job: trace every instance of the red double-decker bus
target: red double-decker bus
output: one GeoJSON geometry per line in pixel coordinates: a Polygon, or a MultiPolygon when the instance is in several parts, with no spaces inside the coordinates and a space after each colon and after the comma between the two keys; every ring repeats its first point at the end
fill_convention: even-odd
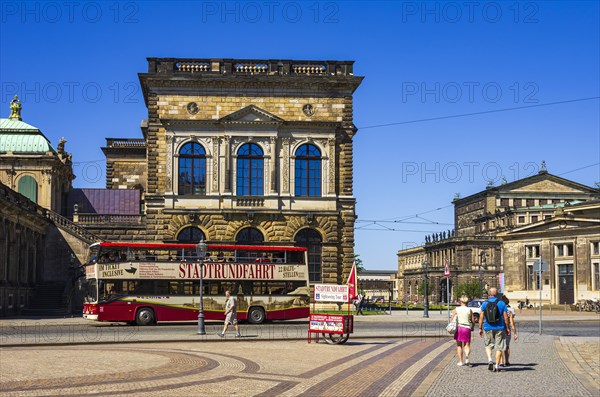
{"type": "Polygon", "coordinates": [[[91,245],[89,261],[85,267],[87,288],[84,304],[84,318],[97,321],[127,322],[143,325],[172,321],[194,321],[198,318],[200,289],[200,272],[203,268],[203,309],[206,320],[224,320],[225,291],[229,290],[236,299],[238,319],[260,324],[267,320],[279,320],[305,318],[309,316],[309,292],[307,249],[302,247],[280,246],[248,246],[209,244],[207,254],[201,262],[197,256],[195,244],[159,244],[102,242],[91,245]]]}

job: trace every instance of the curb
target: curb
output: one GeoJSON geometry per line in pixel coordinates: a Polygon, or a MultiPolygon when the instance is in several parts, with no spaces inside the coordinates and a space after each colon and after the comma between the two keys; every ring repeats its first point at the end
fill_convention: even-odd
{"type": "MultiPolygon", "coordinates": [[[[46,343],[0,344],[0,348],[17,347],[37,347],[60,346],[105,345],[133,344],[182,343],[207,342],[260,342],[283,341],[308,341],[308,337],[299,338],[295,337],[285,338],[281,337],[265,338],[254,338],[251,336],[243,336],[240,338],[204,338],[200,338],[196,340],[190,339],[149,340],[109,341],[93,341],[73,342],[67,343],[63,342],[57,343],[46,343]]],[[[431,338],[452,340],[452,335],[422,335],[418,336],[410,335],[405,336],[391,335],[366,335],[362,336],[351,337],[347,340],[350,342],[357,340],[386,339],[431,339],[431,338]]],[[[312,342],[317,343],[313,336],[312,342]]]]}

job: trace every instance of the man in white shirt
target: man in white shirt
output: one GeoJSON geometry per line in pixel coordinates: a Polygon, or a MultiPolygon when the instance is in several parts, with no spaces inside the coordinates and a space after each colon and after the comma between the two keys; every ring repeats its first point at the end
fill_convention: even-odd
{"type": "Polygon", "coordinates": [[[239,330],[235,300],[231,295],[230,291],[227,290],[226,293],[225,313],[225,320],[224,327],[222,332],[218,334],[220,337],[224,337],[230,323],[233,324],[236,331],[236,337],[241,337],[239,330]]]}

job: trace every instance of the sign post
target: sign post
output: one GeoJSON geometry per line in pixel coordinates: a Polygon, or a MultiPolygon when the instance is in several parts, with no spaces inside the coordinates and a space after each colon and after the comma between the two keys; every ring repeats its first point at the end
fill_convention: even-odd
{"type": "Polygon", "coordinates": [[[447,260],[446,259],[444,271],[444,275],[446,278],[447,289],[446,290],[447,306],[447,310],[448,322],[450,322],[450,288],[449,284],[450,278],[450,270],[449,265],[447,260]]]}
{"type": "Polygon", "coordinates": [[[543,289],[542,282],[542,272],[548,271],[548,263],[542,259],[541,254],[540,255],[540,259],[534,262],[533,267],[534,272],[538,272],[539,278],[539,309],[540,313],[539,322],[539,334],[542,335],[542,287],[543,289]]]}

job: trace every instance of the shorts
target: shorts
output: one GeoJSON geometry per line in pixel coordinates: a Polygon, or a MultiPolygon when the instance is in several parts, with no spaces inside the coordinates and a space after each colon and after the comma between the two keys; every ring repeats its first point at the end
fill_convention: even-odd
{"type": "Polygon", "coordinates": [[[238,322],[237,317],[237,313],[235,312],[230,312],[226,315],[225,320],[225,324],[229,324],[236,325],[238,322]]]}
{"type": "Polygon", "coordinates": [[[506,348],[506,336],[504,328],[503,330],[488,330],[484,331],[484,340],[485,348],[493,350],[494,348],[503,352],[506,348]]]}

